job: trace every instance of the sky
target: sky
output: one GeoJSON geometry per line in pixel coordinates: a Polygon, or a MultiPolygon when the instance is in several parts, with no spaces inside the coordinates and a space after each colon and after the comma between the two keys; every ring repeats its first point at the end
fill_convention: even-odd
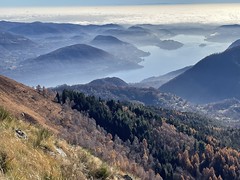
{"type": "Polygon", "coordinates": [[[111,6],[118,5],[144,5],[151,4],[149,5],[156,4],[178,4],[207,3],[239,3],[240,1],[240,0],[170,0],[172,1],[166,0],[0,0],[0,7],[21,7],[32,6],[36,7],[41,6],[96,6],[113,5],[111,6]]]}

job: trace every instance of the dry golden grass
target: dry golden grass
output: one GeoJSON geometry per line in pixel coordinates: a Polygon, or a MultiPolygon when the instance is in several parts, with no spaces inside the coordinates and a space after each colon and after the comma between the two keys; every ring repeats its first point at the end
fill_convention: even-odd
{"type": "Polygon", "coordinates": [[[1,170],[5,173],[3,174],[10,179],[42,179],[50,177],[54,177],[61,178],[62,175],[59,163],[61,164],[61,160],[57,162],[55,156],[50,155],[51,147],[53,142],[54,144],[53,137],[42,141],[41,147],[35,148],[34,144],[35,144],[36,140],[38,137],[38,133],[41,129],[33,126],[20,120],[19,121],[9,116],[9,117],[2,121],[0,125],[0,137],[1,135],[0,144],[0,152],[7,155],[7,158],[5,164],[7,164],[7,170],[1,170]],[[27,139],[22,139],[17,136],[15,130],[19,129],[23,131],[27,134],[27,139]],[[43,149],[44,143],[48,143],[50,148],[49,148],[48,152],[43,149]]]}
{"type": "MultiPolygon", "coordinates": [[[[17,120],[9,115],[6,117],[8,118],[0,119],[0,171],[1,169],[0,179],[24,180],[35,179],[54,179],[58,180],[65,179],[81,180],[88,179],[117,179],[116,177],[117,172],[95,157],[85,150],[78,146],[76,147],[69,145],[66,141],[58,139],[58,138],[47,130],[39,126],[41,125],[32,125],[29,123],[21,120],[17,120]],[[16,134],[15,129],[19,129],[27,135],[27,139],[19,138],[16,134]],[[62,154],[58,152],[59,150],[63,153],[62,154]]],[[[0,114],[5,110],[0,107],[0,114]]]]}

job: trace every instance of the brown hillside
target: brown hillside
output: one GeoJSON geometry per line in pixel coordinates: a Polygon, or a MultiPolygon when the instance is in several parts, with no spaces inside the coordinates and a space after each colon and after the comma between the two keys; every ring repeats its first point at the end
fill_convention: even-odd
{"type": "Polygon", "coordinates": [[[16,117],[20,117],[24,119],[33,123],[38,123],[47,128],[57,133],[60,129],[50,121],[54,118],[57,119],[62,118],[60,113],[62,109],[60,105],[52,101],[40,94],[34,89],[29,87],[10,79],[0,75],[0,105],[7,109],[12,114],[16,117]]]}

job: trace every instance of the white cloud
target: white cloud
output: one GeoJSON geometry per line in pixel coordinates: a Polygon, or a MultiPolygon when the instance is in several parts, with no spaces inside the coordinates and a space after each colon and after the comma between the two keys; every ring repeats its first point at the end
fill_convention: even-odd
{"type": "Polygon", "coordinates": [[[147,23],[150,24],[160,24],[183,23],[205,23],[203,24],[211,23],[218,24],[239,23],[238,21],[240,18],[240,4],[209,4],[205,5],[178,5],[150,6],[131,6],[127,7],[123,6],[115,7],[89,7],[55,8],[16,8],[18,9],[10,8],[0,8],[0,20],[17,21],[23,21],[30,22],[34,21],[53,22],[67,22],[83,24],[104,24],[108,23],[131,24],[147,23]]]}

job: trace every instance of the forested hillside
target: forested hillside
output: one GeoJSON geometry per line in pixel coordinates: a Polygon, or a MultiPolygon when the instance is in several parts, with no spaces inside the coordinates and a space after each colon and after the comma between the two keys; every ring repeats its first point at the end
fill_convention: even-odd
{"type": "MultiPolygon", "coordinates": [[[[77,92],[64,90],[60,95],[58,94],[56,100],[61,103],[88,115],[96,120],[96,124],[108,132],[111,138],[116,142],[121,141],[127,152],[125,152],[128,158],[133,160],[146,170],[151,169],[162,176],[163,179],[210,179],[237,179],[240,177],[239,170],[239,161],[240,155],[238,151],[240,146],[238,140],[240,134],[238,130],[219,126],[215,121],[206,118],[192,113],[183,113],[160,108],[148,107],[138,104],[108,100],[104,100],[91,96],[87,96],[77,92]]],[[[138,174],[141,172],[139,168],[135,168],[138,174]]],[[[124,150],[116,156],[120,157],[124,150]]]]}

